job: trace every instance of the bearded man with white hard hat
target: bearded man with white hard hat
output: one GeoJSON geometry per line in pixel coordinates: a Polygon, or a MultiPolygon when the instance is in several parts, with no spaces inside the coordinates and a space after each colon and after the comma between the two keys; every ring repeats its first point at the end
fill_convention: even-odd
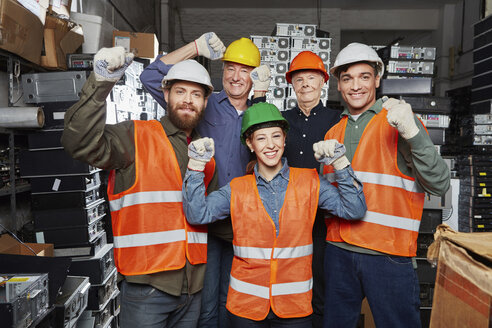
{"type": "MultiPolygon", "coordinates": [[[[363,297],[367,298],[377,327],[420,327],[419,286],[414,258],[416,254],[418,232],[423,209],[424,192],[436,195],[444,195],[450,184],[449,168],[436,150],[422,123],[414,114],[410,105],[401,100],[390,98],[376,99],[376,90],[379,86],[384,70],[383,62],[371,47],[360,43],[351,43],[340,51],[330,71],[338,80],[338,90],[346,104],[341,121],[327,132],[325,139],[336,139],[346,147],[346,155],[352,165],[357,176],[363,182],[368,211],[361,221],[351,222],[342,218],[331,218],[327,220],[327,244],[325,254],[325,302],[324,327],[355,327],[359,318],[363,297]]],[[[332,171],[327,165],[322,172],[330,178],[332,171]]]]}
{"type": "Polygon", "coordinates": [[[209,96],[213,89],[209,75],[205,68],[193,59],[177,63],[162,81],[162,92],[168,104],[166,115],[158,121],[127,121],[112,125],[106,125],[106,98],[133,59],[133,55],[126,53],[122,47],[99,49],[94,58],[94,71],[85,84],[79,101],[66,112],[62,144],[70,155],[93,166],[111,171],[108,184],[108,190],[114,239],[114,258],[121,282],[121,301],[120,324],[122,328],[147,327],[197,327],[207,256],[207,229],[201,226],[193,226],[187,223],[182,207],[182,180],[187,168],[204,171],[209,192],[217,188],[214,160],[205,166],[200,162],[188,159],[188,143],[201,138],[195,128],[203,115],[209,96]]]}

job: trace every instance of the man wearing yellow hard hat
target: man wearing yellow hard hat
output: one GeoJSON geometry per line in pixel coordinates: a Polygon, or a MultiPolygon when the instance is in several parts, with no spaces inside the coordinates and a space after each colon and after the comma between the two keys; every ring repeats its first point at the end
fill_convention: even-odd
{"type": "MultiPolygon", "coordinates": [[[[213,138],[215,145],[215,157],[220,188],[236,177],[243,176],[246,172],[246,166],[250,159],[250,153],[246,147],[240,143],[240,135],[243,112],[254,103],[266,100],[265,95],[270,83],[270,73],[268,65],[260,65],[260,53],[258,49],[250,39],[242,38],[234,41],[226,48],[223,43],[215,33],[209,32],[204,34],[194,41],[166,55],[157,57],[155,61],[148,66],[140,76],[141,81],[147,89],[161,106],[166,107],[161,87],[161,82],[173,65],[181,61],[199,56],[203,56],[212,60],[222,59],[223,63],[223,69],[222,80],[223,90],[210,95],[203,117],[197,129],[201,136],[213,138]],[[250,92],[254,90],[253,100],[248,99],[250,92]]],[[[196,272],[186,271],[187,275],[205,275],[202,293],[202,307],[200,317],[199,327],[228,327],[225,305],[229,282],[229,276],[233,256],[232,243],[232,229],[229,220],[219,225],[209,227],[208,243],[208,259],[206,272],[196,272]]],[[[187,264],[183,270],[189,269],[187,264]]],[[[182,293],[188,292],[184,289],[182,293]]]]}

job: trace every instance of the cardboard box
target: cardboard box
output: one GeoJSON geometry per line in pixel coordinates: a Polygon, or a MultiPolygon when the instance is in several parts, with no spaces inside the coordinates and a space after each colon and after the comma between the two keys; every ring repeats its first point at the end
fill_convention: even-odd
{"type": "Polygon", "coordinates": [[[47,68],[67,70],[66,55],[75,52],[82,44],[84,40],[82,29],[79,25],[64,19],[58,18],[51,15],[47,16],[44,32],[44,54],[41,58],[41,65],[47,68]]]}
{"type": "Polygon", "coordinates": [[[15,239],[9,235],[5,234],[0,236],[0,253],[4,254],[25,255],[34,255],[32,251],[27,247],[29,247],[35,252],[37,256],[45,256],[52,257],[54,250],[54,245],[52,244],[25,243],[25,245],[19,242],[15,239]]]}
{"type": "Polygon", "coordinates": [[[40,64],[40,58],[43,39],[43,25],[38,17],[22,6],[16,0],[0,0],[0,48],[18,55],[23,58],[36,64],[40,64]]]}
{"type": "Polygon", "coordinates": [[[147,58],[154,59],[158,54],[158,50],[159,46],[156,35],[152,33],[138,33],[123,31],[113,30],[113,46],[123,46],[127,52],[133,52],[136,57],[147,58]]]}
{"type": "Polygon", "coordinates": [[[21,5],[30,11],[39,18],[42,24],[44,25],[47,11],[49,4],[49,0],[17,0],[21,5]]]}
{"type": "Polygon", "coordinates": [[[72,0],[49,0],[49,8],[48,10],[50,14],[54,13],[58,15],[63,16],[66,18],[70,18],[70,12],[72,0]]]}
{"type": "Polygon", "coordinates": [[[435,241],[429,248],[427,258],[432,263],[437,260],[437,274],[432,307],[430,327],[462,327],[487,328],[492,326],[492,233],[488,232],[482,233],[464,233],[456,232],[448,226],[443,224],[438,226],[435,235],[435,241]]]}

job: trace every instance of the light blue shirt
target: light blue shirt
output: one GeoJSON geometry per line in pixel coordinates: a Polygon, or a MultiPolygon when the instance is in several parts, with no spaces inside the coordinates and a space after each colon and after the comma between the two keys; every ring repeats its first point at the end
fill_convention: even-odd
{"type": "MultiPolygon", "coordinates": [[[[231,189],[229,183],[218,190],[205,197],[205,188],[203,180],[203,172],[192,171],[188,170],[185,176],[183,184],[183,204],[186,217],[191,224],[206,224],[227,218],[230,214],[231,189]]],[[[341,170],[335,171],[335,179],[338,184],[338,188],[334,186],[324,178],[320,176],[319,207],[326,210],[332,214],[347,219],[359,219],[363,217],[366,211],[366,205],[361,182],[356,177],[351,167],[349,166],[341,170]],[[353,183],[357,182],[358,187],[353,183]]],[[[278,236],[279,230],[279,214],[284,202],[285,195],[289,181],[290,170],[286,159],[282,158],[283,165],[281,169],[272,180],[268,181],[258,173],[257,165],[254,172],[258,191],[262,202],[265,209],[274,223],[278,236]]]]}

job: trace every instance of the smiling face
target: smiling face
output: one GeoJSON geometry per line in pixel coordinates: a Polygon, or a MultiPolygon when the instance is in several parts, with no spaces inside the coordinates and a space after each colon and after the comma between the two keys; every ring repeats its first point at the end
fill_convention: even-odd
{"type": "Polygon", "coordinates": [[[202,117],[204,113],[204,109],[207,103],[207,99],[205,97],[205,90],[201,85],[193,82],[183,81],[178,81],[173,83],[170,89],[164,89],[164,97],[167,104],[166,110],[170,120],[175,126],[184,131],[189,135],[194,127],[195,128],[202,117]]]}
{"type": "Polygon", "coordinates": [[[224,62],[223,78],[222,81],[224,90],[228,96],[228,97],[238,99],[247,98],[252,87],[252,81],[250,77],[250,73],[255,67],[247,66],[242,64],[230,62],[224,62]]]}
{"type": "Polygon", "coordinates": [[[338,90],[341,94],[349,109],[349,112],[354,115],[361,114],[372,106],[376,101],[376,88],[378,88],[380,83],[380,76],[375,74],[374,68],[370,65],[366,63],[357,63],[348,67],[346,71],[341,71],[338,81],[338,90]]]}
{"type": "Polygon", "coordinates": [[[281,158],[284,151],[286,136],[284,130],[280,127],[270,127],[264,128],[255,131],[246,139],[246,143],[249,148],[255,152],[258,162],[260,172],[264,169],[272,170],[276,171],[282,168],[281,158]]]}
{"type": "Polygon", "coordinates": [[[300,108],[309,110],[315,107],[319,103],[321,95],[321,91],[324,84],[325,83],[323,74],[316,70],[300,70],[302,71],[297,71],[292,74],[292,85],[296,94],[297,101],[300,108]]]}

